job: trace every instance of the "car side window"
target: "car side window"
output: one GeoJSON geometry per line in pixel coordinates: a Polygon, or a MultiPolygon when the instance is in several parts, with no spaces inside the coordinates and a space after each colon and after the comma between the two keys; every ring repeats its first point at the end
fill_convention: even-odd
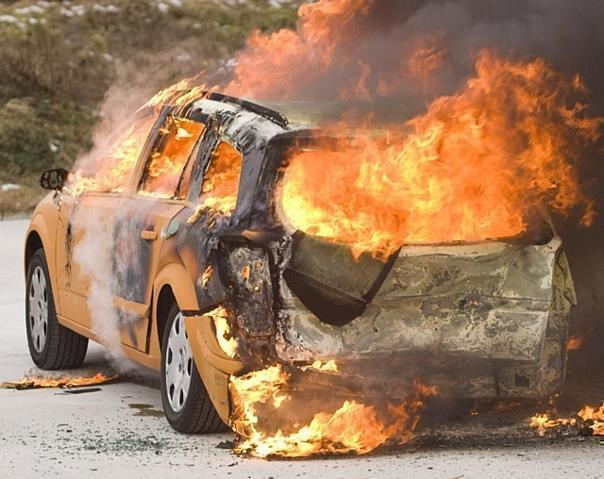
{"type": "Polygon", "coordinates": [[[202,207],[207,207],[225,214],[230,214],[235,208],[237,201],[240,180],[243,161],[243,155],[233,146],[225,141],[220,141],[214,150],[210,158],[209,164],[205,172],[202,184],[200,199],[200,203],[202,207]]]}
{"type": "Polygon", "coordinates": [[[158,138],[147,159],[138,190],[138,194],[162,198],[174,198],[182,176],[184,168],[195,149],[204,130],[204,124],[183,118],[168,116],[159,131],[158,138]]]}

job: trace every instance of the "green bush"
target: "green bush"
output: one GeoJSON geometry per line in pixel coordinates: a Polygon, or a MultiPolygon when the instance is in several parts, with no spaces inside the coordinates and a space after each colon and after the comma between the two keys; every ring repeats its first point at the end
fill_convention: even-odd
{"type": "Polygon", "coordinates": [[[294,25],[298,1],[272,7],[270,0],[254,0],[235,6],[219,1],[175,0],[81,1],[70,2],[2,1],[0,5],[0,163],[0,181],[32,183],[42,170],[57,166],[68,167],[91,147],[91,135],[99,115],[103,97],[111,85],[117,81],[127,83],[142,73],[149,89],[160,88],[185,76],[195,74],[203,67],[214,68],[221,59],[227,58],[239,48],[253,29],[272,30],[294,25]]]}

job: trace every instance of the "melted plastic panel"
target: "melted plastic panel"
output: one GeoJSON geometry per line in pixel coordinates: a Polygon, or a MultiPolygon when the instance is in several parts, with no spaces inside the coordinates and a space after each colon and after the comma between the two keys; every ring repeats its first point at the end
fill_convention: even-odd
{"type": "Polygon", "coordinates": [[[361,315],[372,300],[391,268],[395,258],[386,262],[377,259],[366,253],[355,259],[347,246],[326,242],[299,232],[293,236],[292,253],[290,262],[284,273],[284,277],[289,287],[308,309],[322,321],[329,324],[344,325],[361,315]]]}
{"type": "MultiPolygon", "coordinates": [[[[279,359],[286,361],[311,361],[318,358],[333,359],[352,368],[345,376],[354,375],[355,363],[365,374],[372,360],[381,364],[387,359],[392,368],[400,362],[402,376],[419,372],[442,390],[443,395],[478,398],[493,397],[544,398],[560,389],[564,378],[568,329],[571,308],[575,302],[574,288],[567,261],[559,239],[555,237],[548,245],[523,247],[501,243],[458,247],[404,248],[380,290],[361,316],[345,326],[328,325],[314,316],[281,280],[282,308],[278,314],[276,349],[279,359]],[[452,371],[462,371],[467,381],[452,380],[452,371]]],[[[384,379],[379,366],[372,372],[378,380],[384,379]]]]}

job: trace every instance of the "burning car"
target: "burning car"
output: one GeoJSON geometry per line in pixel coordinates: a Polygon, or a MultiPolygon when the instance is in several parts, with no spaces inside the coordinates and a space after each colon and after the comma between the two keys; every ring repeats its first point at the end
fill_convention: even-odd
{"type": "MultiPolygon", "coordinates": [[[[53,191],[36,207],[25,243],[25,268],[27,280],[26,322],[29,348],[34,363],[44,369],[76,368],[83,362],[89,339],[119,348],[124,355],[161,373],[161,394],[167,420],[178,432],[213,432],[222,429],[232,413],[229,379],[275,363],[285,368],[335,362],[340,370],[332,384],[339,392],[362,388],[387,397],[398,397],[414,376],[438,387],[440,395],[462,398],[545,398],[561,388],[564,379],[569,316],[576,295],[563,246],[543,212],[519,228],[501,228],[483,238],[416,238],[405,243],[379,238],[380,229],[366,228],[353,239],[329,232],[332,225],[344,224],[335,208],[332,221],[313,226],[304,202],[296,201],[296,166],[322,158],[329,163],[342,148],[349,159],[358,149],[354,138],[289,120],[286,115],[268,107],[216,93],[180,94],[139,110],[131,126],[120,131],[109,154],[99,160],[90,172],[48,171],[42,176],[42,184],[53,191]]],[[[329,190],[334,184],[319,164],[313,173],[329,190]]],[[[322,383],[320,367],[307,380],[322,383]]],[[[380,132],[370,133],[385,142],[392,141],[380,132]]]]}

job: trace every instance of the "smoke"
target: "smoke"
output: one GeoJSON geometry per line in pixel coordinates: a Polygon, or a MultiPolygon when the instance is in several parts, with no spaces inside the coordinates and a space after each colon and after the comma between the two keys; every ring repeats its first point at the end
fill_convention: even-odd
{"type": "Polygon", "coordinates": [[[117,358],[121,358],[119,327],[119,317],[113,305],[113,296],[114,286],[112,262],[112,252],[114,248],[111,224],[107,222],[101,209],[87,208],[86,214],[78,214],[81,210],[76,210],[72,224],[72,228],[84,231],[84,235],[74,250],[73,257],[83,276],[90,280],[87,298],[87,303],[91,320],[91,328],[99,337],[103,343],[109,346],[112,355],[117,358]]]}
{"type": "MultiPolygon", "coordinates": [[[[227,93],[265,100],[347,101],[366,114],[368,108],[374,115],[404,121],[423,112],[435,98],[457,92],[474,73],[476,59],[485,49],[515,61],[529,61],[538,57],[568,76],[580,75],[587,90],[587,95],[571,100],[589,104],[584,115],[604,116],[604,64],[601,60],[604,53],[604,4],[599,0],[433,0],[336,0],[302,4],[297,31],[284,30],[268,35],[258,33],[250,37],[245,48],[235,57],[237,61],[226,89],[227,93]]],[[[578,174],[583,188],[596,202],[596,220],[590,229],[578,227],[578,218],[556,219],[557,227],[565,243],[576,285],[579,305],[575,312],[572,330],[590,339],[582,353],[585,360],[592,361],[604,353],[600,345],[604,339],[604,250],[601,246],[604,230],[601,210],[604,206],[604,170],[601,166],[602,148],[600,143],[581,159],[578,174]]]]}
{"type": "Polygon", "coordinates": [[[153,210],[155,202],[147,200],[142,204],[121,205],[119,210],[115,211],[110,203],[121,200],[109,195],[105,200],[101,197],[79,200],[86,203],[84,208],[76,208],[72,217],[72,229],[85,232],[74,248],[73,259],[78,266],[79,279],[89,282],[87,293],[87,305],[91,322],[90,327],[108,349],[111,366],[122,374],[130,373],[137,369],[136,365],[125,357],[122,350],[122,340],[130,332],[141,326],[141,318],[137,318],[127,311],[120,311],[115,305],[115,298],[131,299],[128,295],[139,286],[143,292],[147,284],[146,265],[142,264],[140,250],[141,246],[139,236],[146,217],[153,210]]]}
{"type": "Polygon", "coordinates": [[[398,98],[402,104],[418,109],[435,97],[455,92],[473,72],[476,57],[482,49],[494,49],[511,58],[542,57],[567,74],[581,74],[593,89],[603,84],[604,68],[597,64],[604,45],[604,34],[601,27],[604,21],[604,9],[598,0],[581,0],[574,2],[563,0],[514,0],[503,2],[496,0],[394,0],[386,2],[375,0],[341,0],[331,2],[322,1],[301,6],[297,31],[283,30],[270,35],[254,34],[248,41],[246,47],[236,56],[237,65],[226,91],[254,98],[270,99],[327,100],[398,98]]]}
{"type": "MultiPolygon", "coordinates": [[[[174,62],[174,58],[180,51],[177,45],[164,52],[156,52],[148,58],[140,54],[134,63],[121,64],[117,66],[115,80],[106,93],[102,103],[98,121],[94,128],[92,149],[86,154],[78,158],[73,168],[79,178],[93,178],[92,182],[84,181],[82,189],[125,188],[154,118],[135,119],[135,113],[164,85],[192,74],[200,66],[181,62],[174,62]],[[128,160],[128,168],[118,168],[118,161],[128,160]]],[[[101,204],[90,201],[84,209],[74,208],[71,220],[73,229],[84,231],[83,236],[74,245],[73,259],[88,282],[87,303],[91,321],[91,328],[108,348],[109,360],[114,368],[122,374],[132,372],[137,366],[125,357],[122,348],[122,334],[128,321],[136,321],[114,307],[114,297],[120,296],[118,278],[128,278],[128,271],[142,270],[139,257],[132,251],[135,241],[139,238],[141,223],[153,208],[154,202],[147,197],[144,206],[138,205],[133,209],[112,207],[110,216],[101,204]],[[115,234],[119,225],[119,234],[115,234]]],[[[137,278],[141,284],[145,284],[146,278],[137,278]]],[[[83,197],[80,203],[89,201],[83,197]]],[[[110,201],[120,201],[115,197],[110,201]]]]}

